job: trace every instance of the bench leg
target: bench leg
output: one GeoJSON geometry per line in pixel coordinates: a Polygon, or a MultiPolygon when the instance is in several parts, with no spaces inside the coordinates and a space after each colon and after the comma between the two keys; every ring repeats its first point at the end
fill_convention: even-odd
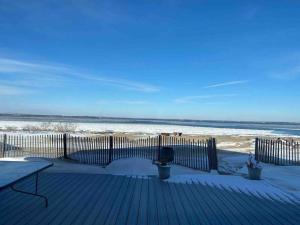
{"type": "Polygon", "coordinates": [[[21,193],[30,195],[42,198],[45,200],[45,206],[47,209],[48,205],[48,200],[46,196],[38,194],[37,191],[38,193],[38,173],[36,173],[35,188],[35,193],[33,193],[21,190],[15,188],[14,185],[10,186],[13,191],[21,193]]]}

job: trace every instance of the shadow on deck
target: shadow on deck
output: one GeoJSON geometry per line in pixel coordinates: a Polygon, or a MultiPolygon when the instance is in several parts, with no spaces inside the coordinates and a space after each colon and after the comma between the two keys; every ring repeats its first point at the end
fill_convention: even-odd
{"type": "MultiPolygon", "coordinates": [[[[118,224],[122,225],[129,224],[144,224],[153,225],[160,224],[164,225],[209,224],[298,224],[300,220],[300,205],[268,199],[231,190],[204,185],[199,183],[183,184],[163,182],[154,177],[144,178],[107,175],[49,173],[45,172],[40,175],[40,192],[48,196],[49,200],[49,207],[44,209],[42,200],[13,192],[8,189],[0,192],[0,224],[78,224],[106,224],[111,225],[118,224]]],[[[33,179],[29,178],[18,186],[27,189],[32,189],[34,185],[33,179]]]]}

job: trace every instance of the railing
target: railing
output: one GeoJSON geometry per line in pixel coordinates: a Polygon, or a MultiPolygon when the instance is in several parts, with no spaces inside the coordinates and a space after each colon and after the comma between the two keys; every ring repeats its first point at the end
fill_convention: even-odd
{"type": "Polygon", "coordinates": [[[300,143],[292,140],[291,141],[287,141],[280,139],[273,140],[271,139],[260,139],[256,138],[255,147],[255,159],[264,162],[279,165],[300,165],[300,143]]]}
{"type": "Polygon", "coordinates": [[[198,140],[194,140],[177,137],[169,137],[160,135],[155,137],[142,138],[138,139],[130,139],[126,137],[102,136],[91,136],[87,137],[77,136],[72,136],[65,133],[60,135],[0,135],[0,157],[16,157],[20,156],[33,157],[58,158],[65,158],[75,160],[81,163],[91,164],[106,165],[117,159],[133,157],[146,158],[154,161],[158,159],[160,151],[163,147],[172,147],[174,150],[174,159],[173,163],[196,169],[207,171],[213,169],[217,169],[217,155],[215,139],[198,140]]]}

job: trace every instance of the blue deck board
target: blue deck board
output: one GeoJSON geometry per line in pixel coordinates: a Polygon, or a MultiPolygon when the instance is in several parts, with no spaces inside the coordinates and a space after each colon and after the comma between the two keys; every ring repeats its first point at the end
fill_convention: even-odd
{"type": "Polygon", "coordinates": [[[181,193],[180,198],[184,199],[181,201],[185,203],[186,203],[187,206],[185,207],[189,209],[187,213],[191,217],[195,220],[195,223],[193,224],[201,224],[208,225],[210,224],[205,213],[205,209],[203,207],[203,203],[198,202],[193,195],[193,193],[189,190],[188,189],[187,185],[183,184],[178,184],[177,186],[181,193]]]}
{"type": "MultiPolygon", "coordinates": [[[[131,224],[163,225],[226,224],[299,224],[300,218],[300,205],[269,198],[222,187],[195,183],[191,184],[163,182],[154,177],[144,178],[107,175],[48,173],[41,173],[39,191],[49,197],[49,207],[45,208],[41,199],[13,192],[9,189],[0,192],[0,224],[31,224],[88,224],[124,225],[131,224]]],[[[33,179],[28,179],[18,184],[19,187],[30,189],[34,187],[33,179]]]]}
{"type": "Polygon", "coordinates": [[[90,205],[93,197],[94,195],[100,187],[99,188],[99,183],[103,183],[103,179],[104,178],[100,177],[98,179],[94,179],[88,184],[87,184],[85,189],[78,189],[75,191],[76,195],[76,200],[73,201],[73,204],[69,204],[67,208],[69,209],[67,210],[66,210],[57,217],[50,223],[57,224],[65,224],[63,225],[72,224],[81,213],[84,213],[88,205],[90,205]]]}
{"type": "MultiPolygon", "coordinates": [[[[270,200],[269,201],[265,201],[262,203],[261,203],[270,213],[275,220],[277,220],[277,224],[290,224],[288,223],[294,224],[296,220],[298,225],[299,223],[299,215],[295,217],[294,216],[295,212],[286,209],[287,207],[287,205],[285,203],[281,204],[281,207],[278,207],[278,201],[270,200]]],[[[257,199],[261,202],[263,197],[260,193],[256,193],[261,197],[257,199]]],[[[297,210],[298,212],[300,211],[298,210],[297,210]]],[[[296,209],[298,208],[297,206],[296,209]]]]}
{"type": "Polygon", "coordinates": [[[149,206],[151,208],[155,206],[149,205],[148,199],[149,195],[148,197],[149,190],[147,189],[149,188],[148,183],[148,179],[143,179],[143,181],[141,189],[141,196],[139,208],[138,221],[138,223],[136,224],[143,225],[147,225],[148,223],[148,215],[147,211],[149,206]]]}
{"type": "Polygon", "coordinates": [[[115,221],[112,221],[111,225],[122,224],[126,224],[126,220],[127,221],[133,198],[137,179],[129,178],[129,186],[128,186],[126,195],[123,201],[118,214],[118,217],[115,218],[115,221]]]}
{"type": "Polygon", "coordinates": [[[112,207],[109,213],[107,213],[107,215],[104,221],[99,223],[100,224],[106,224],[108,225],[115,224],[119,215],[119,213],[127,194],[128,194],[128,188],[130,183],[130,179],[125,179],[124,184],[120,189],[120,190],[117,195],[117,197],[114,201],[112,205],[112,207]]]}
{"type": "Polygon", "coordinates": [[[175,187],[179,200],[182,204],[182,206],[185,212],[190,224],[202,224],[206,225],[209,224],[209,223],[202,209],[201,208],[201,204],[198,204],[192,196],[191,193],[186,192],[185,185],[183,184],[179,184],[175,186],[175,187]]]}
{"type": "Polygon", "coordinates": [[[158,213],[157,202],[157,195],[155,191],[155,186],[154,182],[148,182],[148,212],[147,223],[148,225],[155,224],[159,224],[158,220],[158,216],[157,213],[158,213]],[[156,196],[156,197],[152,197],[155,196],[156,196]]]}
{"type": "Polygon", "coordinates": [[[254,221],[251,221],[251,218],[247,218],[247,211],[243,210],[243,208],[238,207],[239,203],[239,201],[232,201],[232,198],[228,198],[226,192],[221,194],[222,193],[218,190],[219,188],[215,186],[210,186],[206,184],[205,186],[204,184],[204,189],[208,191],[206,192],[217,198],[217,200],[215,202],[221,201],[223,205],[225,202],[227,206],[226,208],[222,207],[220,208],[223,208],[225,217],[229,219],[230,221],[230,223],[234,223],[237,218],[240,224],[255,224],[254,221]],[[237,217],[234,215],[243,215],[237,217]]]}
{"type": "MultiPolygon", "coordinates": [[[[68,211],[72,205],[78,198],[77,192],[78,188],[77,184],[83,183],[85,179],[89,178],[91,184],[92,180],[90,177],[73,177],[71,184],[62,185],[57,189],[54,192],[46,193],[49,199],[49,205],[47,209],[41,210],[42,206],[35,203],[37,211],[36,215],[32,215],[32,219],[28,220],[28,224],[32,225],[36,224],[37,225],[42,224],[40,223],[46,224],[50,223],[54,224],[53,220],[58,217],[63,218],[59,215],[66,215],[68,211]]],[[[65,178],[62,184],[66,183],[65,180],[70,180],[65,178]]],[[[81,188],[85,191],[86,185],[81,188]]],[[[56,188],[56,184],[52,187],[56,188]]]]}
{"type": "Polygon", "coordinates": [[[219,192],[218,189],[207,185],[203,185],[202,187],[198,185],[196,185],[198,192],[204,191],[207,196],[213,201],[210,201],[214,204],[214,208],[215,208],[220,212],[222,213],[222,216],[224,220],[231,224],[235,223],[244,224],[249,224],[249,223],[244,216],[238,216],[243,214],[238,210],[236,208],[230,201],[225,200],[223,196],[223,192],[222,195],[218,195],[219,192]],[[222,206],[226,205],[226,207],[222,206]]]}
{"type": "Polygon", "coordinates": [[[166,206],[163,196],[162,189],[161,191],[160,181],[157,179],[155,179],[153,183],[154,187],[154,192],[156,195],[157,210],[158,224],[161,225],[172,225],[170,224],[168,216],[166,206]]]}
{"type": "MultiPolygon", "coordinates": [[[[93,197],[98,200],[97,201],[95,205],[94,204],[92,210],[88,212],[88,216],[85,218],[84,223],[80,223],[83,224],[93,224],[95,220],[97,215],[103,210],[105,204],[109,196],[111,195],[112,187],[116,185],[118,179],[114,176],[110,177],[108,177],[108,183],[101,183],[102,186],[105,186],[100,195],[93,197]]],[[[79,222],[78,224],[80,224],[79,222]]]]}
{"type": "Polygon", "coordinates": [[[116,200],[121,193],[122,195],[122,189],[126,188],[126,184],[128,180],[123,177],[122,176],[119,180],[118,178],[116,184],[112,187],[111,192],[116,194],[109,194],[108,197],[104,203],[102,209],[96,217],[93,224],[102,225],[103,223],[104,225],[107,220],[109,215],[113,209],[114,208],[114,204],[117,205],[121,204],[121,202],[116,200]]]}
{"type": "MultiPolygon", "coordinates": [[[[205,214],[211,219],[209,220],[211,224],[220,224],[225,223],[230,224],[230,223],[220,210],[218,208],[218,204],[214,201],[215,199],[210,197],[207,193],[204,193],[205,188],[204,190],[204,185],[200,184],[196,184],[192,183],[194,184],[188,185],[188,186],[193,194],[193,195],[197,200],[200,204],[200,201],[204,206],[205,214]],[[197,190],[197,186],[199,186],[203,188],[200,192],[197,190]]],[[[222,202],[219,201],[217,202],[222,204],[222,202]]]]}
{"type": "Polygon", "coordinates": [[[136,183],[135,189],[134,191],[132,200],[131,205],[129,209],[127,220],[127,224],[132,225],[133,225],[137,224],[139,213],[140,203],[141,195],[141,191],[143,179],[138,179],[136,183]]]}
{"type": "MultiPolygon", "coordinates": [[[[43,207],[43,200],[39,198],[21,194],[11,191],[9,196],[15,198],[9,202],[12,204],[12,208],[5,207],[10,212],[8,213],[3,210],[2,213],[6,215],[3,219],[4,224],[8,223],[11,224],[17,224],[21,223],[26,224],[26,221],[31,221],[31,217],[35,218],[36,216],[35,211],[37,214],[40,212],[40,208],[43,207]],[[27,215],[29,210],[32,213],[29,215],[27,215]],[[13,216],[17,214],[19,216],[13,216]],[[4,219],[8,219],[7,221],[4,219]],[[23,209],[26,208],[26,210],[23,209]]],[[[55,184],[60,182],[63,178],[59,176],[48,181],[47,185],[39,185],[39,193],[47,193],[48,199],[50,199],[50,194],[53,193],[57,194],[62,187],[58,186],[55,186],[55,184]]],[[[21,188],[30,191],[34,190],[34,179],[30,179],[25,182],[18,184],[18,187],[23,187],[21,188]]],[[[70,184],[66,183],[66,187],[70,184]]]]}
{"type": "Polygon", "coordinates": [[[110,177],[104,176],[102,181],[98,181],[102,183],[100,184],[102,185],[98,184],[98,187],[95,192],[90,194],[90,197],[89,204],[86,205],[83,210],[82,210],[78,213],[76,217],[75,216],[71,222],[71,224],[75,225],[79,225],[84,224],[88,217],[95,207],[97,207],[97,203],[103,193],[104,190],[106,185],[109,185],[109,181],[113,180],[109,178],[110,177]]]}
{"type": "Polygon", "coordinates": [[[247,208],[248,210],[244,212],[247,212],[246,217],[254,224],[272,224],[270,219],[265,214],[261,214],[261,211],[257,206],[254,201],[249,201],[249,198],[243,193],[239,193],[235,191],[229,190],[221,185],[220,188],[224,191],[224,195],[229,199],[231,199],[236,206],[241,209],[247,208]]]}
{"type": "Polygon", "coordinates": [[[179,222],[181,224],[192,224],[192,222],[193,218],[188,216],[186,211],[184,207],[185,199],[180,199],[183,201],[180,201],[179,196],[180,194],[176,191],[175,187],[179,185],[177,184],[172,184],[168,183],[170,191],[171,198],[173,199],[174,207],[178,216],[179,222]]]}
{"type": "Polygon", "coordinates": [[[174,203],[170,192],[168,183],[162,182],[160,182],[160,186],[162,190],[163,200],[166,206],[166,209],[168,216],[170,224],[174,225],[178,225],[180,224],[179,221],[180,221],[177,213],[175,208],[175,204],[174,203]]]}
{"type": "MultiPolygon", "coordinates": [[[[272,206],[270,209],[270,199],[262,198],[261,198],[257,196],[252,193],[248,192],[249,193],[244,194],[244,196],[240,196],[240,199],[246,198],[247,200],[245,201],[249,202],[250,199],[255,199],[254,202],[253,200],[254,206],[250,206],[254,209],[258,209],[262,212],[266,219],[268,219],[271,223],[272,224],[284,224],[284,221],[281,221],[281,214],[285,214],[282,211],[282,207],[284,203],[281,203],[281,207],[279,207],[281,211],[278,215],[277,213],[277,209],[272,208],[272,206]],[[248,196],[250,195],[251,197],[248,196]]],[[[283,216],[286,217],[286,215],[283,216]]]]}

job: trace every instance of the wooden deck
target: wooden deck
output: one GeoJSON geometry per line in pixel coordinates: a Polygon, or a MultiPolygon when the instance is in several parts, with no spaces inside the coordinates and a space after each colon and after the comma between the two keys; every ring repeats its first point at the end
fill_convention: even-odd
{"type": "MultiPolygon", "coordinates": [[[[0,192],[0,224],[31,224],[100,224],[114,225],[137,224],[160,225],[225,224],[300,224],[300,206],[295,204],[266,199],[256,196],[196,183],[190,184],[180,184],[163,182],[153,177],[146,179],[131,177],[107,175],[77,174],[47,173],[42,173],[40,177],[40,192],[48,196],[49,200],[49,207],[45,209],[42,199],[14,192],[8,189],[0,192]]],[[[29,178],[18,186],[28,189],[33,189],[34,185],[33,178],[29,178]]]]}

